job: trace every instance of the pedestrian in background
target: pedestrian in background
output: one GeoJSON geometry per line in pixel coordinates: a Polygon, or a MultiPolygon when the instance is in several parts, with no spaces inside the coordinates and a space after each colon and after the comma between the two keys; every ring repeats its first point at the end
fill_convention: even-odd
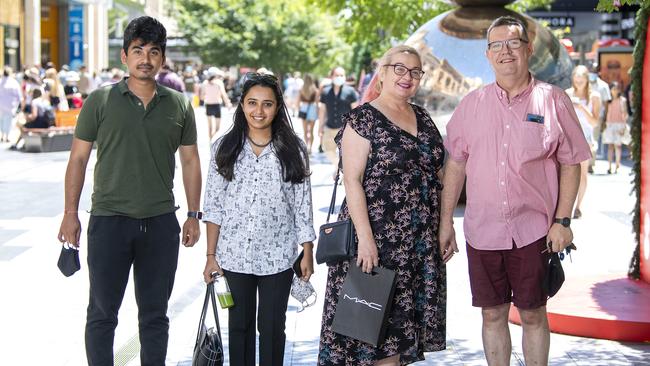
{"type": "Polygon", "coordinates": [[[88,263],[90,290],[85,336],[86,353],[89,365],[113,365],[113,345],[119,310],[132,266],[139,322],[140,360],[141,365],[164,365],[167,351],[169,320],[167,316],[168,303],[173,287],[179,252],[179,234],[181,230],[175,212],[177,208],[172,189],[175,170],[175,151],[179,151],[186,196],[189,210],[182,231],[182,244],[191,248],[199,238],[201,175],[193,108],[182,94],[156,83],[155,76],[165,60],[166,31],[163,25],[154,18],[143,16],[132,20],[125,29],[120,61],[128,68],[129,77],[111,86],[100,88],[89,95],[78,117],[65,179],[65,210],[58,238],[61,242],[80,247],[81,228],[78,216],[79,201],[89,158],[95,142],[97,146],[97,162],[95,167],[91,214],[88,226],[88,263]]]}
{"type": "Polygon", "coordinates": [[[511,347],[508,319],[511,301],[516,306],[522,321],[523,335],[522,340],[525,365],[547,365],[550,339],[546,308],[547,295],[542,286],[550,253],[564,250],[573,240],[570,217],[579,184],[580,162],[587,161],[591,155],[581,131],[570,99],[561,89],[533,78],[528,69],[533,50],[524,23],[517,18],[507,16],[496,19],[488,29],[486,55],[494,71],[496,81],[473,91],[463,98],[448,123],[445,145],[449,153],[444,173],[441,217],[439,231],[440,251],[446,262],[458,251],[453,224],[453,214],[466,177],[467,198],[464,225],[473,306],[481,307],[483,346],[488,365],[510,365],[511,347]]]}
{"type": "Polygon", "coordinates": [[[620,167],[621,157],[621,152],[624,135],[629,132],[629,128],[627,124],[628,115],[626,98],[622,96],[619,82],[614,82],[610,85],[612,98],[609,106],[606,121],[606,128],[603,135],[603,144],[608,145],[607,159],[608,157],[608,168],[607,173],[612,175],[612,167],[613,155],[615,155],[615,169],[613,172],[615,175],[620,167]]]}
{"type": "Polygon", "coordinates": [[[232,105],[226,92],[224,84],[222,80],[223,72],[215,66],[208,69],[208,79],[201,84],[201,98],[204,102],[207,117],[209,138],[212,139],[215,134],[219,131],[223,106],[226,105],[229,109],[232,105]]]}
{"type": "Polygon", "coordinates": [[[331,85],[325,87],[320,95],[319,114],[319,136],[321,140],[321,146],[329,161],[337,168],[338,162],[337,146],[334,140],[335,137],[343,125],[343,115],[347,113],[357,106],[357,102],[359,98],[357,92],[351,87],[345,84],[346,80],[345,71],[342,67],[336,67],[330,72],[331,85]]]}
{"type": "MultiPolygon", "coordinates": [[[[601,79],[599,75],[600,68],[598,62],[588,63],[589,74],[588,74],[590,89],[596,92],[600,97],[600,107],[597,112],[598,125],[594,127],[593,135],[595,143],[600,143],[601,133],[605,128],[605,121],[609,104],[612,99],[612,97],[608,83],[601,79]]],[[[597,144],[597,148],[589,164],[588,173],[593,173],[594,171],[595,161],[599,154],[600,148],[597,144]]]]}
{"type": "Polygon", "coordinates": [[[96,88],[95,79],[91,73],[87,69],[86,65],[81,65],[79,68],[79,77],[78,88],[83,100],[96,88]]]}
{"type": "MultiPolygon", "coordinates": [[[[593,157],[596,153],[598,146],[594,132],[600,125],[599,111],[601,110],[601,100],[599,94],[592,90],[588,79],[589,71],[584,65],[577,65],[572,72],[572,87],[567,89],[566,92],[571,99],[577,116],[585,138],[590,147],[592,152],[593,157]]],[[[582,216],[581,205],[585,195],[587,187],[590,162],[581,162],[581,177],[573,218],[578,219],[582,216]]]]}
{"type": "Polygon", "coordinates": [[[156,77],[156,81],[160,84],[167,87],[177,91],[181,93],[185,93],[185,85],[183,81],[179,75],[175,72],[173,68],[173,64],[171,60],[167,60],[163,66],[160,72],[156,77]]]}
{"type": "Polygon", "coordinates": [[[46,92],[46,99],[48,99],[51,105],[55,110],[66,111],[69,109],[68,103],[66,97],[64,87],[60,81],[57,72],[55,68],[50,68],[45,71],[45,77],[43,80],[44,85],[44,89],[46,92]]]}
{"type": "Polygon", "coordinates": [[[303,122],[304,140],[306,144],[308,154],[311,154],[314,137],[313,133],[315,122],[318,117],[318,109],[319,91],[315,84],[313,77],[309,74],[305,74],[303,85],[299,93],[297,104],[299,107],[299,117],[303,122]]]}
{"type": "Polygon", "coordinates": [[[408,102],[416,93],[423,75],[421,57],[415,49],[403,45],[390,48],[380,60],[377,76],[379,93],[377,98],[343,115],[343,127],[336,137],[342,156],[346,198],[342,205],[339,220],[352,218],[357,236],[358,255],[355,260],[338,263],[329,268],[326,290],[319,351],[318,365],[404,365],[424,360],[424,353],[445,349],[446,329],[446,269],[438,252],[437,233],[441,184],[441,170],[444,158],[444,149],[441,135],[426,110],[408,102]],[[343,284],[350,266],[361,266],[364,272],[370,273],[375,265],[396,271],[396,287],[386,326],[385,340],[378,347],[332,332],[332,323],[343,284]]]}
{"type": "Polygon", "coordinates": [[[20,85],[13,75],[13,70],[8,66],[4,66],[2,76],[0,79],[0,142],[9,142],[9,136],[13,121],[19,109],[22,97],[20,85]]]}
{"type": "Polygon", "coordinates": [[[233,129],[213,143],[204,200],[205,220],[207,227],[207,257],[204,276],[206,282],[211,282],[213,272],[224,274],[229,284],[234,304],[229,310],[228,325],[230,364],[241,366],[255,366],[256,316],[259,335],[259,365],[282,366],[286,339],[285,326],[287,305],[293,277],[292,263],[301,244],[305,254],[300,264],[304,281],[308,281],[313,271],[312,242],[315,238],[308,159],[305,147],[293,130],[278,80],[274,75],[251,74],[244,83],[241,101],[235,111],[233,129]]]}

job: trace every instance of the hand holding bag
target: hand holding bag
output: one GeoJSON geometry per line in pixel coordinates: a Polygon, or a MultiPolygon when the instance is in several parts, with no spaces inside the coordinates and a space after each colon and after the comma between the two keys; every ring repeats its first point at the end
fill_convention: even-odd
{"type": "Polygon", "coordinates": [[[337,333],[368,343],[376,347],[383,342],[388,318],[392,304],[395,287],[395,271],[376,266],[370,274],[365,273],[351,260],[346,278],[340,293],[332,325],[332,330],[337,333]]]}
{"type": "Polygon", "coordinates": [[[224,355],[217,309],[214,287],[214,282],[210,282],[207,286],[205,298],[199,324],[198,332],[193,354],[192,366],[223,366],[224,359],[224,355]],[[205,324],[206,315],[207,315],[208,302],[211,302],[215,320],[216,328],[207,328],[205,324]]]}
{"type": "Polygon", "coordinates": [[[544,281],[542,285],[549,298],[553,297],[559,290],[565,280],[565,276],[558,253],[552,252],[549,258],[545,276],[544,281]]]}
{"type": "Polygon", "coordinates": [[[80,269],[79,250],[71,244],[64,243],[62,247],[58,260],[57,265],[61,272],[64,276],[68,277],[72,275],[80,269]]]}
{"type": "Polygon", "coordinates": [[[326,263],[330,266],[342,261],[348,260],[352,258],[356,255],[356,244],[355,239],[354,226],[351,219],[342,220],[330,223],[330,217],[334,212],[338,183],[342,163],[340,158],[335,178],[334,186],[326,223],[320,227],[315,258],[318,264],[326,263]]]}

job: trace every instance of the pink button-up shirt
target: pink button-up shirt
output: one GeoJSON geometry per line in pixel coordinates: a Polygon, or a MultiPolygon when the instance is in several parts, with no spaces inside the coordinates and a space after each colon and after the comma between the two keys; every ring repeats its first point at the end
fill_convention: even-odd
{"type": "Polygon", "coordinates": [[[500,250],[511,249],[514,242],[518,248],[532,243],[546,235],[553,221],[558,199],[560,165],[572,165],[591,158],[591,153],[582,131],[571,101],[562,89],[531,78],[531,83],[523,92],[509,99],[506,92],[495,83],[487,85],[468,94],[460,103],[447,126],[447,136],[444,143],[451,159],[466,163],[467,182],[466,186],[467,200],[464,221],[465,238],[473,248],[485,250],[500,250]]]}

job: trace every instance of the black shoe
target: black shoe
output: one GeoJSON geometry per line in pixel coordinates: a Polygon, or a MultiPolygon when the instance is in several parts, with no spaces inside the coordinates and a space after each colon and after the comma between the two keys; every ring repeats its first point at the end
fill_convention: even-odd
{"type": "Polygon", "coordinates": [[[580,209],[575,209],[573,217],[573,219],[577,219],[581,218],[582,215],[580,209]]]}
{"type": "Polygon", "coordinates": [[[13,151],[17,151],[18,149],[16,145],[14,144],[13,146],[12,144],[9,148],[9,150],[13,151]]]}
{"type": "Polygon", "coordinates": [[[588,168],[588,172],[589,174],[593,174],[594,172],[593,167],[589,166],[588,168]]]}

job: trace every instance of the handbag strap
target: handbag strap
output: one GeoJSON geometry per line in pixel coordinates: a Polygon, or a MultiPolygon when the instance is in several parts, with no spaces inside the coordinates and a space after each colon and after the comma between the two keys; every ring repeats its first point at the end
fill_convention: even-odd
{"type": "Polygon", "coordinates": [[[209,301],[211,300],[215,321],[219,342],[221,343],[222,341],[219,321],[215,295],[214,290],[214,282],[210,282],[207,286],[206,293],[198,327],[197,334],[197,338],[196,342],[200,341],[200,336],[202,328],[205,324],[205,323],[209,301]]]}
{"type": "Polygon", "coordinates": [[[336,195],[340,173],[342,166],[342,157],[343,156],[339,155],[339,161],[335,177],[333,191],[330,204],[326,221],[326,223],[329,223],[330,219],[330,215],[334,213],[335,203],[336,199],[336,195]]]}

